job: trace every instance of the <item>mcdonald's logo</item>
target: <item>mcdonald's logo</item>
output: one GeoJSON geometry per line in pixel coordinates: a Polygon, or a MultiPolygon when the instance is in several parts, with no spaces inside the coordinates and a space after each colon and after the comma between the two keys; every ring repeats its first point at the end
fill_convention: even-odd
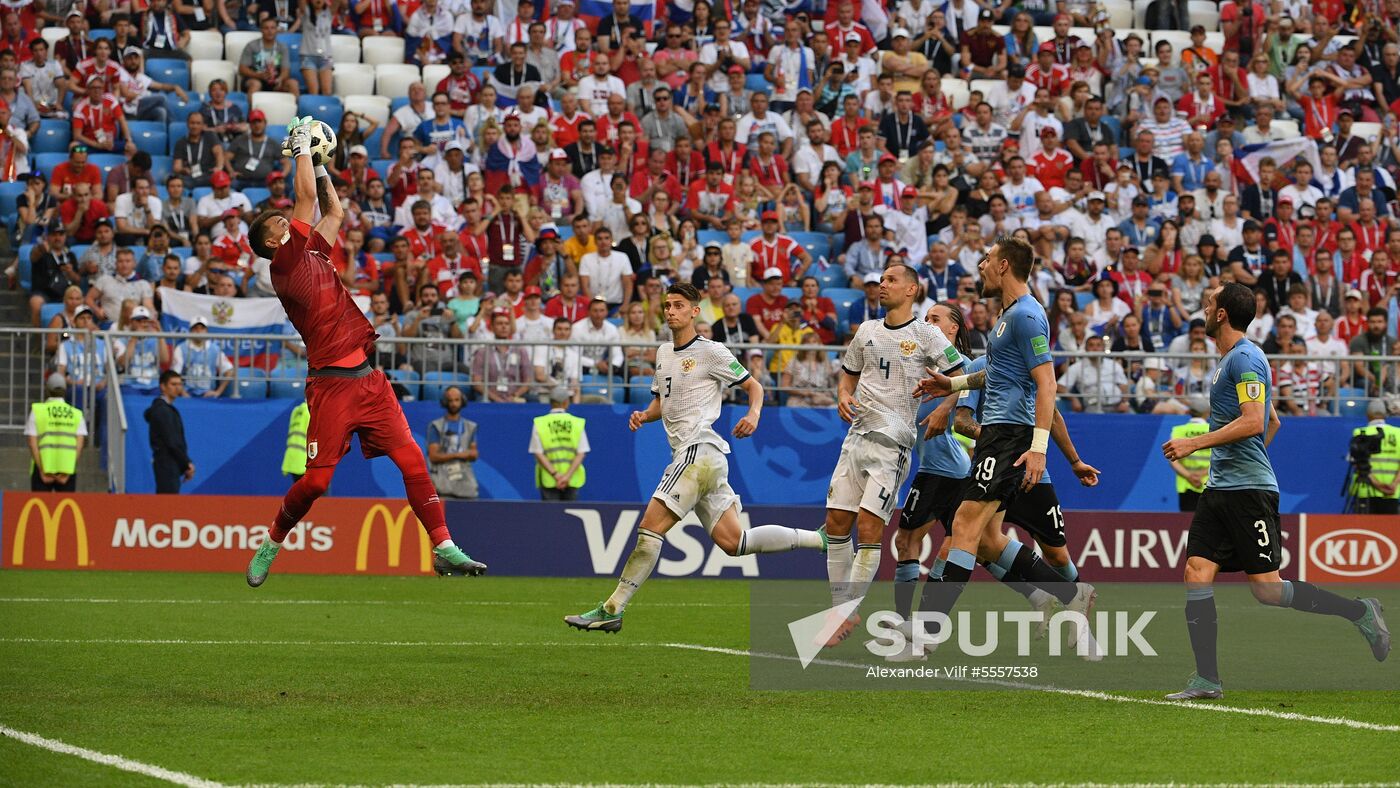
{"type": "Polygon", "coordinates": [[[65,511],[71,512],[76,536],[76,565],[81,567],[89,565],[88,534],[81,508],[70,498],[65,497],[51,511],[43,498],[32,497],[23,506],[18,517],[13,544],[11,566],[18,567],[24,564],[25,542],[31,515],[36,509],[41,520],[44,546],[44,561],[51,563],[56,562],[59,543],[59,534],[65,511]]]}
{"type": "MultiPolygon", "coordinates": [[[[392,567],[399,567],[404,527],[412,511],[410,505],[404,505],[396,517],[390,514],[389,508],[383,504],[375,504],[367,512],[362,523],[357,546],[355,570],[361,572],[367,571],[369,543],[376,524],[381,518],[385,527],[387,547],[387,566],[392,567]]],[[[427,573],[431,571],[431,543],[428,535],[415,516],[412,521],[417,526],[420,548],[420,572],[427,573]]]]}

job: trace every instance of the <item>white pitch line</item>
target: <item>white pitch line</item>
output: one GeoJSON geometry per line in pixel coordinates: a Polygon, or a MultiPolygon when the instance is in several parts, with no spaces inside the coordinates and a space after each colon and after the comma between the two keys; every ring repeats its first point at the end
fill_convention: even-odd
{"type": "MultiPolygon", "coordinates": [[[[665,648],[755,658],[798,661],[797,656],[687,643],[665,642],[658,643],[596,640],[542,641],[535,642],[477,641],[370,641],[348,640],[331,641],[158,639],[102,638],[96,639],[0,637],[0,643],[81,645],[259,646],[296,647],[484,647],[517,648],[591,645],[615,648],[665,648]]],[[[1053,693],[1096,700],[1265,717],[1292,722],[1307,722],[1389,733],[1400,732],[1400,725],[1375,723],[1344,718],[1275,711],[1270,709],[1192,703],[1032,684],[991,680],[949,679],[953,681],[994,684],[1011,688],[1053,693]]],[[[818,658],[814,664],[864,669],[871,666],[863,663],[818,658]]]]}
{"type": "Polygon", "coordinates": [[[39,735],[18,730],[0,724],[0,735],[50,752],[77,757],[91,762],[189,788],[221,788],[222,784],[185,773],[73,745],[39,735]]]}
{"type": "MultiPolygon", "coordinates": [[[[0,597],[0,604],[103,604],[242,605],[375,606],[422,606],[433,607],[456,606],[479,606],[483,607],[502,606],[558,606],[558,602],[518,600],[342,600],[310,599],[184,599],[126,598],[0,597]]],[[[732,608],[749,607],[749,602],[720,603],[708,602],[650,602],[654,607],[732,608]]]]}

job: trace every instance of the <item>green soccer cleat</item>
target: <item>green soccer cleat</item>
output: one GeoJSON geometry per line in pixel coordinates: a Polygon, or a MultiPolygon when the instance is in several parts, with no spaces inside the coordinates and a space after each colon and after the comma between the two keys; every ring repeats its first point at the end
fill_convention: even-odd
{"type": "Polygon", "coordinates": [[[1360,600],[1367,609],[1365,614],[1353,623],[1366,639],[1370,646],[1374,658],[1378,661],[1385,661],[1391,648],[1391,637],[1382,615],[1383,609],[1378,600],[1374,598],[1366,598],[1360,600]]]}
{"type": "Polygon", "coordinates": [[[604,607],[604,603],[600,602],[596,607],[580,615],[573,615],[564,617],[564,621],[569,626],[584,631],[602,631],[612,633],[619,632],[622,627],[622,613],[608,613],[604,607]]]}
{"type": "Polygon", "coordinates": [[[256,588],[264,583],[268,575],[272,563],[280,551],[281,545],[267,538],[260,546],[251,560],[246,571],[246,580],[249,586],[256,588]]]}
{"type": "Polygon", "coordinates": [[[487,570],[487,565],[473,559],[462,551],[458,546],[434,547],[433,569],[440,576],[477,576],[484,575],[487,570]]]}
{"type": "Polygon", "coordinates": [[[1223,687],[1220,683],[1212,682],[1194,673],[1183,691],[1167,695],[1165,699],[1180,701],[1211,699],[1220,699],[1224,697],[1223,687]]]}

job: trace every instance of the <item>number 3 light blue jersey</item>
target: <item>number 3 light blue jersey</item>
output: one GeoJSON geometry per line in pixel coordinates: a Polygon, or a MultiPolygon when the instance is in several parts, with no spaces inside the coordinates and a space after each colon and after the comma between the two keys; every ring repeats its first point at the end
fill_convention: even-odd
{"type": "Polygon", "coordinates": [[[1043,364],[1051,363],[1048,320],[1044,309],[1035,298],[1028,294],[1016,300],[1005,310],[992,331],[988,343],[987,377],[983,394],[984,424],[1015,424],[1034,426],[1036,386],[1031,376],[1031,370],[1043,364]]]}
{"type": "Polygon", "coordinates": [[[913,396],[914,389],[931,366],[945,373],[958,369],[962,362],[961,356],[941,331],[922,321],[913,318],[900,326],[890,326],[882,320],[867,321],[860,326],[845,353],[843,367],[846,373],[860,376],[855,396],[859,404],[850,430],[857,435],[881,434],[906,451],[913,448],[919,399],[913,396]]]}
{"type": "MultiPolygon", "coordinates": [[[[1240,416],[1242,402],[1255,402],[1263,406],[1267,423],[1272,401],[1271,370],[1263,351],[1246,338],[1241,338],[1237,344],[1227,352],[1216,372],[1210,390],[1210,430],[1217,431],[1240,416]]],[[[1276,479],[1268,457],[1263,433],[1236,442],[1217,446],[1211,450],[1208,487],[1214,489],[1248,489],[1278,491],[1276,479]]]]}
{"type": "MultiPolygon", "coordinates": [[[[942,397],[920,404],[917,416],[918,425],[916,429],[918,440],[915,448],[919,461],[918,472],[933,474],[947,478],[960,479],[969,476],[971,466],[968,454],[954,435],[952,428],[926,441],[923,436],[925,431],[921,423],[936,408],[944,402],[942,397]]],[[[971,362],[959,354],[964,363],[964,371],[971,362]]]]}

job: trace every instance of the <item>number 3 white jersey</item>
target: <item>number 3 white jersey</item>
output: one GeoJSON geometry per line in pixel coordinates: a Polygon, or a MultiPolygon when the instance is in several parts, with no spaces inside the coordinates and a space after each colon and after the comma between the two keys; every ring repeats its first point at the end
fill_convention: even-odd
{"type": "Polygon", "coordinates": [[[713,428],[713,423],[720,417],[724,388],[742,383],[750,377],[747,370],[724,345],[697,336],[684,346],[677,348],[671,343],[662,344],[657,352],[656,369],[651,391],[661,402],[662,423],[674,454],[693,444],[712,444],[727,454],[729,445],[713,428]]]}
{"type": "Polygon", "coordinates": [[[926,369],[933,366],[945,374],[961,366],[962,358],[940,330],[917,318],[898,326],[890,326],[882,320],[870,320],[861,325],[848,347],[843,362],[845,373],[860,375],[855,397],[859,404],[850,432],[860,435],[877,433],[885,436],[907,451],[914,445],[919,399],[912,395],[919,380],[927,376],[926,369]]]}

